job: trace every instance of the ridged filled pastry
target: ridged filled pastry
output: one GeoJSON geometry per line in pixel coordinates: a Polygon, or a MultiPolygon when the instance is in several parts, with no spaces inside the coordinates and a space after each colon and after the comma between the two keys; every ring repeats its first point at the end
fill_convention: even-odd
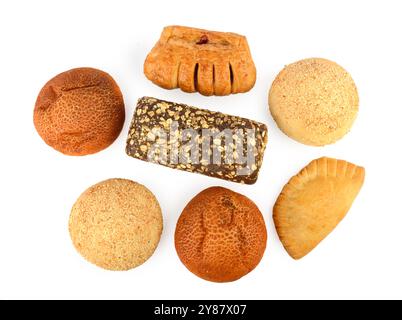
{"type": "Polygon", "coordinates": [[[144,72],[147,78],[160,87],[167,89],[174,89],[178,88],[189,93],[198,92],[207,96],[215,95],[220,96],[246,92],[252,89],[256,80],[256,69],[245,37],[237,34],[210,31],[193,28],[177,26],[169,26],[164,29],[159,40],[147,57],[144,66],[144,72]]]}
{"type": "Polygon", "coordinates": [[[282,191],[274,207],[274,220],[278,234],[289,255],[295,259],[301,259],[309,253],[323,240],[329,235],[344,218],[351,207],[363,184],[365,176],[365,169],[345,161],[325,157],[313,161],[289,181],[282,191]]]}

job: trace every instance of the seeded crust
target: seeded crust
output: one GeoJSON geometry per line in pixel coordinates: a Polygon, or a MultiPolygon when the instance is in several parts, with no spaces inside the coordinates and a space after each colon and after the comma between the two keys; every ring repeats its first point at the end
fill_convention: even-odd
{"type": "Polygon", "coordinates": [[[285,248],[291,257],[295,259],[301,259],[309,253],[323,240],[329,235],[344,218],[351,207],[363,184],[365,175],[365,169],[345,161],[328,158],[321,158],[313,161],[298,174],[291,179],[282,191],[274,207],[274,220],[278,234],[285,248]]]}
{"type": "Polygon", "coordinates": [[[132,269],[141,265],[151,257],[156,249],[160,239],[163,227],[163,220],[160,206],[154,195],[145,187],[130,180],[118,179],[111,179],[97,184],[91,187],[82,194],[72,208],[69,224],[69,230],[74,246],[81,255],[90,262],[104,269],[115,271],[123,271],[132,269]]]}
{"type": "Polygon", "coordinates": [[[246,92],[252,89],[256,81],[256,70],[246,38],[238,34],[218,32],[179,26],[167,26],[163,31],[160,39],[147,57],[144,66],[144,72],[147,78],[160,87],[167,89],[174,89],[178,88],[189,93],[198,92],[207,96],[215,95],[220,96],[246,92]]]}
{"type": "Polygon", "coordinates": [[[358,112],[359,99],[357,89],[354,82],[349,73],[337,64],[328,60],[317,58],[311,58],[294,63],[284,68],[279,74],[273,83],[269,95],[269,104],[271,113],[280,129],[291,138],[306,145],[319,146],[335,143],[350,131],[358,112]]]}
{"type": "Polygon", "coordinates": [[[252,184],[256,183],[263,160],[268,138],[268,130],[264,124],[242,118],[171,102],[164,101],[148,97],[140,98],[130,127],[127,142],[126,151],[129,156],[145,161],[160,164],[170,168],[201,174],[216,178],[244,184],[252,184]],[[220,164],[208,161],[208,157],[202,155],[202,144],[206,141],[201,133],[206,129],[218,134],[226,129],[232,133],[231,137],[235,143],[244,144],[243,153],[235,146],[226,145],[224,139],[210,139],[211,144],[209,159],[211,160],[213,152],[221,152],[220,164]],[[182,142],[173,137],[182,137],[186,129],[191,129],[198,133],[198,138],[194,145],[191,140],[182,142]],[[254,137],[245,137],[241,140],[236,130],[248,130],[254,130],[254,137]],[[156,136],[153,132],[157,127],[170,134],[166,139],[156,136]],[[242,164],[239,160],[242,156],[246,157],[248,151],[254,155],[254,163],[246,161],[242,164]],[[192,161],[190,152],[195,148],[200,156],[198,162],[192,161]],[[184,145],[189,151],[177,154],[175,146],[180,150],[184,145]],[[173,122],[177,122],[178,128],[174,132],[170,131],[173,122]],[[180,161],[174,162],[170,160],[176,155],[180,161]],[[156,152],[151,154],[151,149],[156,152]]]}
{"type": "Polygon", "coordinates": [[[267,234],[265,223],[262,214],[254,203],[249,199],[242,195],[221,187],[214,187],[205,190],[192,199],[183,211],[178,221],[175,236],[175,244],[178,255],[184,265],[193,273],[203,279],[214,282],[229,282],[238,280],[256,268],[263,256],[266,248],[267,234]]]}
{"type": "Polygon", "coordinates": [[[50,146],[66,155],[77,156],[82,156],[98,152],[106,148],[114,142],[122,130],[125,118],[125,113],[123,97],[118,86],[111,76],[102,71],[89,68],[79,68],[62,73],[51,80],[43,87],[37,99],[34,112],[34,124],[37,131],[44,141],[50,146]]]}

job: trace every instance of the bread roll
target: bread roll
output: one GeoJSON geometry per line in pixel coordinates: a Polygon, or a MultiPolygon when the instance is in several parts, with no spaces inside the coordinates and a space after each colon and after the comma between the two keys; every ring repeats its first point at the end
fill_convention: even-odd
{"type": "Polygon", "coordinates": [[[269,95],[269,104],[271,113],[280,129],[286,134],[297,141],[307,145],[320,146],[331,144],[337,141],[350,131],[357,115],[359,102],[358,93],[354,82],[349,73],[336,63],[325,59],[313,58],[296,62],[285,67],[279,74],[273,83],[269,95]]]}
{"type": "Polygon", "coordinates": [[[160,206],[154,195],[145,187],[130,180],[118,179],[111,179],[97,184],[91,187],[82,194],[72,208],[69,224],[69,230],[74,246],[81,255],[90,262],[104,269],[116,271],[122,271],[132,269],[142,264],[152,256],[159,242],[163,227],[163,220],[160,206]]]}
{"type": "Polygon", "coordinates": [[[203,191],[190,201],[182,213],[178,222],[175,235],[175,243],[178,256],[186,267],[194,274],[206,280],[216,282],[231,282],[241,278],[256,268],[263,256],[267,241],[267,233],[263,216],[255,204],[249,199],[242,195],[221,187],[214,187],[203,191]]]}
{"type": "Polygon", "coordinates": [[[51,80],[43,87],[37,99],[34,111],[34,122],[36,130],[45,142],[50,146],[64,154],[74,156],[82,156],[99,152],[112,144],[121,132],[125,118],[125,113],[123,97],[118,86],[111,76],[102,71],[89,68],[79,68],[62,73],[51,80]]]}

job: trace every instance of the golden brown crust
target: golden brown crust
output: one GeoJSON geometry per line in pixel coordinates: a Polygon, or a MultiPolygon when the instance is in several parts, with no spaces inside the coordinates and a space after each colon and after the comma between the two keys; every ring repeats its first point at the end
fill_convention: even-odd
{"type": "Polygon", "coordinates": [[[328,158],[321,158],[313,161],[298,174],[291,179],[283,189],[274,207],[274,220],[278,234],[289,255],[295,259],[301,259],[310,252],[324,239],[330,234],[346,215],[363,185],[365,174],[365,169],[345,161],[328,158]]]}
{"type": "Polygon", "coordinates": [[[184,265],[194,274],[206,280],[216,282],[228,282],[237,280],[249,273],[259,264],[265,251],[267,239],[266,227],[262,214],[254,203],[247,197],[224,188],[214,187],[205,190],[192,199],[183,211],[178,221],[175,236],[175,243],[177,252],[184,265]]]}
{"type": "Polygon", "coordinates": [[[121,271],[132,269],[142,264],[152,256],[159,242],[163,227],[163,220],[161,210],[158,202],[154,195],[145,187],[132,181],[123,179],[111,179],[99,183],[86,190],[79,198],[72,208],[69,224],[69,232],[74,245],[78,252],[91,263],[108,270],[121,271]]]}
{"type": "Polygon", "coordinates": [[[120,133],[124,124],[125,114],[123,96],[118,86],[111,76],[102,71],[89,68],[78,68],[60,74],[48,82],[41,91],[37,99],[34,112],[34,123],[37,131],[44,141],[50,146],[66,155],[81,156],[96,153],[106,148],[113,143],[120,133]]]}
{"type": "Polygon", "coordinates": [[[279,128],[286,134],[297,141],[307,145],[320,146],[335,143],[350,131],[358,112],[359,98],[355,84],[349,73],[336,63],[325,59],[313,58],[299,61],[285,67],[279,74],[273,83],[269,95],[269,104],[271,113],[279,128]]]}
{"type": "Polygon", "coordinates": [[[178,26],[170,26],[165,28],[158,42],[147,57],[144,66],[144,72],[147,78],[162,88],[169,89],[181,88],[185,92],[193,93],[197,91],[206,96],[216,95],[221,96],[228,95],[232,93],[243,93],[252,89],[256,80],[256,69],[245,37],[232,33],[217,32],[178,26]]]}

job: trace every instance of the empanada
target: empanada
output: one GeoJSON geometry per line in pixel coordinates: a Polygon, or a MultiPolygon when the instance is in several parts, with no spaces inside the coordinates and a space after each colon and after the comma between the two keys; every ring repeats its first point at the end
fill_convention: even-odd
{"type": "Polygon", "coordinates": [[[363,184],[365,175],[365,169],[345,161],[328,158],[321,158],[313,161],[298,174],[291,179],[282,191],[274,207],[274,221],[279,237],[290,256],[295,259],[301,259],[313,250],[323,239],[327,237],[346,215],[363,184]]]}
{"type": "Polygon", "coordinates": [[[164,29],[159,40],[147,57],[144,66],[144,72],[147,78],[157,85],[166,89],[172,89],[179,88],[186,92],[192,93],[197,91],[202,94],[208,96],[214,95],[221,96],[237,93],[243,93],[252,89],[256,80],[256,69],[245,37],[237,34],[231,33],[216,32],[186,27],[170,26],[164,29]]]}

